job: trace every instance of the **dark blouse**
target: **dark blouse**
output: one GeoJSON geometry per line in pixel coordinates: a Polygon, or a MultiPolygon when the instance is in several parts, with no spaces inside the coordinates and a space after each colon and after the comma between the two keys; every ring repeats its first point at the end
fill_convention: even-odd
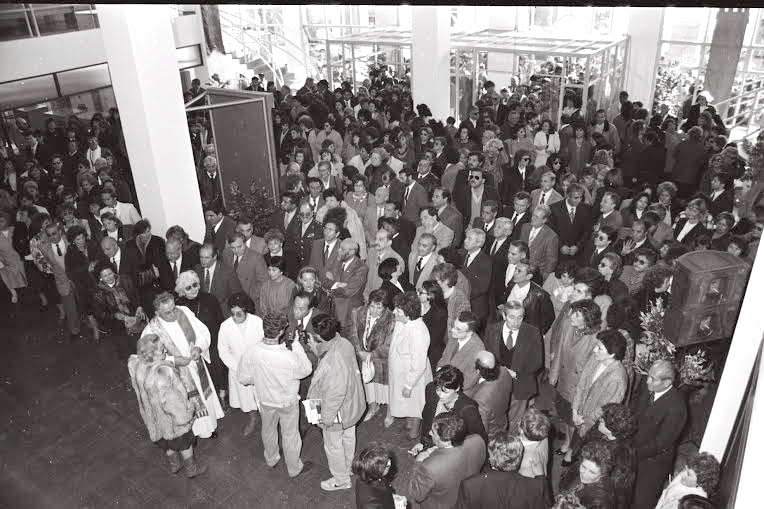
{"type": "Polygon", "coordinates": [[[431,306],[427,313],[422,316],[423,321],[427,327],[430,334],[430,342],[428,350],[428,356],[433,370],[442,356],[445,346],[444,337],[445,339],[448,317],[447,309],[437,306],[431,306]]]}

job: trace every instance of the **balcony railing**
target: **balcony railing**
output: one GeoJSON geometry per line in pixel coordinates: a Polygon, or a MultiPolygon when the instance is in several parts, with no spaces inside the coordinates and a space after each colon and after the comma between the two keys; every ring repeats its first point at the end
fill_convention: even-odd
{"type": "Polygon", "coordinates": [[[0,4],[0,41],[6,41],[100,28],[95,9],[95,4],[37,4],[26,3],[22,4],[0,4]]]}

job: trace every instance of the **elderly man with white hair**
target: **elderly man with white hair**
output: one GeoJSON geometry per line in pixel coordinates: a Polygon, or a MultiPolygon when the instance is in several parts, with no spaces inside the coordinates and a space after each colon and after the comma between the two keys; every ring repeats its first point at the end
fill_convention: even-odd
{"type": "Polygon", "coordinates": [[[204,170],[200,173],[198,179],[201,198],[203,204],[211,202],[221,196],[221,182],[218,167],[218,163],[216,158],[212,156],[206,156],[203,160],[203,166],[204,170]]]}

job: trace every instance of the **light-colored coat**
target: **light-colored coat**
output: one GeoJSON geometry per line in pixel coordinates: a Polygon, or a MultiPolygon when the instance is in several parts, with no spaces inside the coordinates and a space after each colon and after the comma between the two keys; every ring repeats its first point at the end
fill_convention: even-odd
{"type": "Polygon", "coordinates": [[[408,264],[409,272],[409,282],[416,288],[421,288],[424,281],[431,279],[431,273],[434,268],[440,261],[439,257],[436,252],[432,253],[427,261],[422,268],[418,279],[415,282],[414,277],[416,266],[419,256],[417,250],[412,250],[409,256],[408,264]]]}
{"type": "Polygon", "coordinates": [[[581,376],[596,343],[597,343],[596,332],[580,336],[575,331],[571,330],[562,341],[560,345],[560,352],[555,360],[559,359],[559,367],[557,373],[557,390],[561,397],[572,403],[575,396],[577,387],[581,376]]]}
{"type": "Polygon", "coordinates": [[[427,354],[430,342],[429,331],[421,318],[409,321],[405,324],[397,323],[394,330],[389,352],[388,365],[389,406],[391,415],[395,417],[414,417],[421,418],[425,402],[425,387],[432,379],[432,375],[429,361],[427,354]],[[402,394],[404,387],[412,388],[410,398],[404,398],[402,394]]]}
{"type": "Polygon", "coordinates": [[[238,324],[234,323],[233,318],[229,318],[221,324],[218,334],[218,352],[222,362],[228,367],[229,389],[229,402],[231,407],[241,409],[246,412],[258,409],[257,398],[253,386],[242,385],[238,379],[237,370],[242,357],[245,351],[262,340],[264,336],[262,318],[248,313],[244,335],[238,324]]]}
{"type": "MultiPolygon", "coordinates": [[[[551,273],[555,270],[557,263],[559,251],[559,239],[557,233],[545,224],[541,228],[531,244],[529,242],[529,256],[531,263],[537,266],[541,273],[543,281],[551,273]]],[[[526,223],[521,230],[520,240],[528,242],[532,227],[530,223],[526,223]]]]}
{"type": "Polygon", "coordinates": [[[623,400],[627,388],[628,380],[625,368],[620,361],[616,361],[607,366],[597,379],[593,380],[599,363],[592,354],[579,378],[574,399],[571,406],[584,418],[584,423],[578,427],[579,435],[583,437],[599,420],[602,415],[602,407],[608,403],[615,403],[620,404],[623,400]]]}
{"type": "Polygon", "coordinates": [[[476,385],[479,379],[479,374],[475,367],[475,360],[477,355],[480,351],[485,350],[485,346],[481,338],[475,332],[461,349],[458,349],[458,341],[452,337],[447,343],[437,367],[439,368],[446,365],[451,365],[456,367],[461,371],[464,376],[463,391],[471,390],[476,385]]]}
{"type": "MultiPolygon", "coordinates": [[[[545,205],[549,206],[564,199],[556,190],[552,189],[548,193],[545,201],[545,205]]],[[[530,210],[532,211],[539,204],[542,191],[540,189],[536,189],[531,192],[531,205],[530,210]]]]}

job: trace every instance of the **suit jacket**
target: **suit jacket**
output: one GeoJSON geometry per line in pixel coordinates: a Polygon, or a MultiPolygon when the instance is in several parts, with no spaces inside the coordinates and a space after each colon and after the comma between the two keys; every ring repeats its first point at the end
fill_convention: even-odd
{"type": "MultiPolygon", "coordinates": [[[[376,248],[371,248],[368,253],[366,263],[368,267],[368,275],[363,294],[365,300],[367,299],[370,292],[380,287],[382,283],[382,279],[378,275],[379,262],[379,255],[376,248]]],[[[405,267],[405,263],[402,257],[392,249],[389,249],[387,253],[383,256],[383,260],[390,258],[394,258],[398,261],[399,267],[403,268],[405,267]]]]}
{"type": "MultiPolygon", "coordinates": [[[[239,280],[232,268],[225,265],[218,260],[211,278],[209,293],[216,297],[221,306],[221,310],[225,318],[230,317],[230,311],[228,307],[228,299],[231,295],[243,291],[239,280]]],[[[204,287],[204,274],[205,270],[200,264],[193,268],[197,272],[202,287],[201,291],[207,291],[204,287]]]]}
{"type": "MultiPolygon", "coordinates": [[[[402,209],[401,210],[402,216],[418,226],[421,224],[419,215],[422,208],[426,207],[429,203],[429,197],[425,188],[417,182],[412,185],[407,201],[404,197],[402,209]]],[[[405,188],[404,190],[404,195],[405,197],[405,188]]]]}
{"type": "Polygon", "coordinates": [[[453,245],[457,247],[461,246],[463,238],[464,224],[464,219],[460,211],[450,203],[443,211],[439,211],[439,221],[450,228],[454,233],[453,245]]]}
{"type": "Polygon", "coordinates": [[[409,246],[412,242],[415,235],[415,231],[417,227],[416,223],[410,221],[401,215],[398,219],[400,228],[399,229],[399,235],[403,237],[406,241],[409,246]]]}
{"type": "MultiPolygon", "coordinates": [[[[389,199],[391,202],[402,203],[405,190],[405,185],[401,181],[394,177],[387,186],[389,194],[389,199]]],[[[372,189],[370,186],[369,191],[371,193],[375,193],[376,188],[372,189]]]]}
{"type": "Polygon", "coordinates": [[[732,191],[726,189],[714,200],[710,201],[709,211],[714,218],[721,212],[732,212],[734,204],[734,197],[732,191]]]}
{"type": "MultiPolygon", "coordinates": [[[[467,434],[479,435],[483,440],[486,445],[488,442],[487,434],[481,419],[478,406],[476,402],[461,392],[454,403],[451,410],[460,416],[464,421],[467,434]]],[[[429,430],[431,429],[439,399],[437,395],[434,383],[430,382],[425,389],[425,403],[422,413],[422,423],[420,439],[421,443],[427,448],[433,445],[429,430]]]]}
{"type": "Polygon", "coordinates": [[[484,462],[486,457],[485,445],[480,437],[472,435],[467,437],[462,445],[449,448],[438,449],[422,462],[415,462],[413,470],[406,492],[406,497],[418,503],[421,509],[434,509],[451,508],[456,503],[460,481],[478,473],[484,462]]]}
{"type": "Polygon", "coordinates": [[[604,217],[600,213],[595,221],[595,222],[599,221],[601,227],[606,225],[611,226],[618,231],[623,225],[623,216],[617,211],[615,210],[606,217],[604,217]]]}
{"type": "Polygon", "coordinates": [[[310,224],[306,229],[304,234],[302,234],[302,224],[299,225],[299,234],[297,242],[298,267],[302,267],[308,264],[311,258],[311,253],[314,241],[323,238],[323,226],[315,220],[312,220],[310,224]]]}
{"type": "Polygon", "coordinates": [[[550,205],[551,215],[547,224],[557,233],[559,240],[559,246],[577,246],[580,254],[592,230],[593,222],[592,207],[582,202],[576,208],[573,224],[571,223],[568,211],[567,201],[564,200],[550,205]]]}
{"type": "Polygon", "coordinates": [[[285,235],[285,239],[283,247],[284,251],[297,251],[298,240],[301,234],[301,222],[298,214],[296,211],[285,230],[284,226],[285,212],[280,210],[272,216],[272,227],[280,230],[285,235]]]}
{"type": "MultiPolygon", "coordinates": [[[[126,250],[123,247],[119,249],[120,257],[118,268],[118,274],[127,276],[134,287],[138,288],[138,273],[140,270],[141,264],[141,260],[137,251],[138,250],[126,250]]],[[[102,255],[101,260],[109,261],[111,260],[102,255]]]]}
{"type": "Polygon", "coordinates": [[[477,383],[479,379],[479,374],[475,367],[475,359],[478,353],[485,349],[484,343],[475,332],[461,349],[458,349],[458,341],[454,338],[449,339],[436,368],[440,368],[446,365],[451,365],[456,367],[461,371],[464,376],[463,390],[466,391],[473,388],[477,383]]]}
{"type": "Polygon", "coordinates": [[[500,368],[498,379],[490,381],[486,380],[479,383],[469,390],[465,390],[465,394],[472,398],[478,405],[482,421],[488,435],[490,437],[507,429],[507,415],[513,384],[512,377],[507,369],[500,368]]]}
{"type": "Polygon", "coordinates": [[[207,172],[203,170],[198,174],[198,181],[202,203],[204,204],[208,204],[221,196],[221,181],[220,172],[216,172],[215,177],[211,179],[208,177],[207,172]]]}
{"type": "Polygon", "coordinates": [[[423,176],[418,174],[416,180],[425,190],[429,199],[435,187],[440,186],[440,180],[432,171],[423,176]]]}
{"type": "Polygon", "coordinates": [[[471,286],[470,301],[472,312],[482,321],[489,315],[489,300],[488,293],[491,282],[492,274],[491,275],[492,263],[491,258],[484,251],[479,251],[470,265],[466,267],[466,252],[464,255],[461,271],[469,281],[471,286]]]}
{"type": "Polygon", "coordinates": [[[602,415],[602,407],[608,403],[621,403],[625,395],[628,382],[626,370],[621,362],[613,362],[605,368],[603,372],[595,380],[594,378],[599,367],[599,361],[591,355],[580,376],[572,406],[583,417],[584,422],[578,429],[580,436],[584,436],[599,420],[602,415]]]}
{"type": "Polygon", "coordinates": [[[499,193],[504,204],[509,205],[513,203],[515,194],[520,191],[528,191],[528,178],[533,172],[533,168],[526,166],[524,177],[516,166],[505,165],[503,169],[503,178],[501,184],[499,193]]]}
{"type": "MultiPolygon", "coordinates": [[[[525,224],[530,222],[532,212],[529,208],[514,224],[513,230],[510,236],[510,241],[520,240],[522,229],[525,224]]],[[[512,219],[515,213],[513,207],[509,207],[505,217],[512,219]]]]}
{"type": "Polygon", "coordinates": [[[367,241],[373,241],[378,230],[378,220],[384,216],[384,209],[382,216],[378,217],[377,214],[377,209],[378,207],[375,202],[374,204],[367,206],[367,207],[362,218],[361,217],[365,229],[367,241]]]}
{"type": "Polygon", "coordinates": [[[496,470],[491,470],[484,473],[477,474],[462,481],[460,486],[455,509],[483,509],[506,508],[539,509],[547,509],[554,504],[548,480],[543,477],[530,478],[522,476],[516,471],[505,472],[496,470]]]}
{"type": "MultiPolygon", "coordinates": [[[[58,293],[62,296],[68,296],[75,290],[66,272],[64,258],[61,258],[60,264],[57,260],[58,258],[53,252],[52,244],[48,241],[43,240],[39,245],[40,252],[50,265],[58,293]]],[[[67,250],[71,248],[66,238],[62,236],[62,240],[67,245],[67,250]]]]}
{"type": "Polygon", "coordinates": [[[311,250],[309,265],[317,270],[318,280],[327,288],[332,285],[327,283],[326,273],[330,272],[335,276],[337,269],[339,248],[341,240],[337,239],[332,248],[325,263],[323,257],[324,243],[324,238],[313,240],[313,246],[311,250]]]}
{"type": "Polygon", "coordinates": [[[478,228],[484,231],[486,235],[486,239],[483,248],[484,251],[489,252],[486,250],[491,248],[490,247],[493,243],[494,239],[495,221],[487,231],[485,228],[485,221],[481,218],[474,218],[471,226],[474,228],[478,228]]]}
{"type": "MultiPolygon", "coordinates": [[[[545,204],[549,206],[561,201],[564,201],[564,198],[555,189],[551,189],[546,197],[545,204]]],[[[541,188],[531,191],[531,205],[530,210],[532,211],[540,202],[541,192],[541,188]]]]}
{"type": "MultiPolygon", "coordinates": [[[[436,252],[443,248],[451,246],[453,244],[454,232],[449,228],[440,222],[432,233],[436,239],[436,252]]],[[[416,252],[419,239],[424,232],[424,227],[422,226],[417,227],[415,235],[411,245],[411,251],[416,252]]]]}
{"type": "MultiPolygon", "coordinates": [[[[263,283],[269,278],[266,264],[263,256],[252,249],[247,249],[239,261],[238,266],[235,270],[236,275],[243,291],[252,299],[255,304],[256,309],[260,310],[260,290],[263,283]]],[[[234,257],[233,253],[230,249],[223,252],[222,261],[227,267],[234,268],[234,257]]]]}
{"type": "MultiPolygon", "coordinates": [[[[697,237],[704,234],[708,235],[708,231],[702,223],[702,221],[696,224],[683,238],[683,239],[679,242],[690,247],[697,237]]],[[[687,222],[687,218],[683,218],[679,220],[674,228],[674,238],[677,238],[687,222]]]]}
{"type": "Polygon", "coordinates": [[[218,253],[222,253],[227,244],[228,236],[236,231],[236,222],[228,216],[224,216],[217,232],[214,232],[208,225],[204,240],[204,242],[211,242],[217,247],[218,253]]]}
{"type": "Polygon", "coordinates": [[[344,326],[350,324],[350,314],[352,310],[363,304],[364,300],[363,293],[366,285],[369,267],[356,256],[348,266],[347,270],[343,270],[342,263],[338,262],[334,281],[327,281],[327,286],[331,288],[334,282],[342,282],[347,283],[347,286],[340,288],[336,288],[330,291],[335,300],[335,307],[338,319],[344,326]]]}
{"type": "Polygon", "coordinates": [[[579,260],[579,266],[587,266],[597,268],[602,258],[606,253],[611,252],[618,254],[617,246],[615,242],[611,242],[601,253],[595,254],[596,249],[594,242],[593,237],[590,237],[581,253],[579,260]]]}
{"type": "Polygon", "coordinates": [[[501,343],[503,343],[503,331],[504,321],[490,324],[486,329],[485,336],[485,345],[487,350],[494,354],[498,363],[516,372],[517,377],[513,382],[512,392],[515,399],[522,400],[527,400],[538,394],[538,374],[544,366],[543,342],[541,333],[537,327],[524,321],[518,330],[515,340],[515,345],[511,352],[513,356],[509,359],[502,355],[501,343]]]}
{"type": "MultiPolygon", "coordinates": [[[[529,255],[531,263],[537,266],[541,272],[542,280],[545,280],[547,276],[555,270],[557,263],[559,251],[558,246],[559,242],[557,234],[549,226],[545,224],[541,228],[531,244],[529,242],[529,255]]],[[[532,226],[529,222],[528,224],[523,225],[520,237],[520,239],[528,243],[532,226]]]]}
{"type": "MultiPolygon", "coordinates": [[[[159,274],[159,283],[161,288],[167,291],[174,292],[175,288],[176,280],[172,269],[172,265],[164,255],[156,264],[159,274]]],[[[180,265],[178,268],[178,275],[187,270],[193,270],[195,265],[199,262],[191,257],[187,257],[185,253],[183,253],[180,265]]]]}
{"type": "MultiPolygon", "coordinates": [[[[411,252],[412,243],[413,237],[410,239],[405,236],[401,232],[392,239],[392,249],[401,256],[402,259],[407,260],[411,252]]],[[[408,266],[406,272],[408,275],[408,266]]]]}
{"type": "MultiPolygon", "coordinates": [[[[341,193],[341,196],[345,196],[343,191],[344,187],[341,178],[337,176],[329,174],[329,184],[328,186],[318,177],[321,182],[322,187],[322,191],[327,189],[332,188],[336,190],[341,193]]],[[[283,216],[282,218],[282,229],[283,227],[283,216]]]]}
{"type": "Polygon", "coordinates": [[[421,271],[417,274],[416,266],[419,256],[417,251],[412,251],[409,256],[408,260],[409,274],[409,282],[416,288],[421,288],[423,283],[431,278],[432,269],[438,264],[438,256],[436,252],[432,253],[426,263],[422,266],[421,271]]]}
{"type": "MultiPolygon", "coordinates": [[[[471,218],[472,206],[472,194],[471,187],[459,187],[457,182],[453,195],[454,205],[463,216],[463,223],[466,228],[471,218]]],[[[503,202],[499,199],[499,194],[495,187],[485,184],[481,200],[480,209],[482,211],[482,206],[486,201],[491,200],[495,201],[500,204],[503,202]]]]}
{"type": "MultiPolygon", "coordinates": [[[[554,308],[549,295],[541,286],[531,281],[528,293],[523,301],[523,305],[525,310],[525,321],[538,328],[542,334],[546,334],[555,319],[554,308]]],[[[508,298],[515,283],[511,283],[505,293],[504,303],[508,298]]]]}
{"type": "Polygon", "coordinates": [[[636,420],[636,433],[632,441],[638,463],[632,507],[636,509],[643,509],[655,507],[667,477],[673,470],[677,444],[687,419],[687,403],[682,394],[673,386],[654,403],[652,393],[644,389],[633,404],[633,414],[636,420]]]}

